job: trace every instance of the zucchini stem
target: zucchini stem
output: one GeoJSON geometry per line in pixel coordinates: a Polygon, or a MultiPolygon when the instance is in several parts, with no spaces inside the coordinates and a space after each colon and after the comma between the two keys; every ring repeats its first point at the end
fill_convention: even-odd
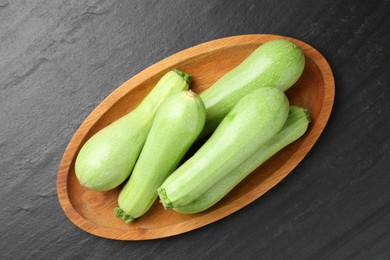
{"type": "Polygon", "coordinates": [[[312,120],[311,121],[310,111],[309,113],[308,108],[307,110],[305,107],[304,112],[308,121],[309,124],[312,120]]]}
{"type": "Polygon", "coordinates": [[[173,207],[172,203],[167,196],[166,191],[164,188],[159,188],[158,187],[157,192],[160,198],[160,203],[162,203],[165,210],[170,209],[174,208],[173,207]]]}
{"type": "Polygon", "coordinates": [[[184,72],[177,69],[173,69],[174,73],[175,72],[184,79],[187,83],[188,84],[190,84],[192,81],[192,76],[184,72]]]}
{"type": "Polygon", "coordinates": [[[135,219],[131,216],[127,214],[121,209],[119,205],[118,205],[114,208],[114,212],[116,216],[117,217],[125,221],[127,224],[134,220],[135,219]]]}

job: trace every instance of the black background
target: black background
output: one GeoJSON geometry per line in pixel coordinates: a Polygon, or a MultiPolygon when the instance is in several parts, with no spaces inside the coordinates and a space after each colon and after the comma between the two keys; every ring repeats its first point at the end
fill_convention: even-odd
{"type": "Polygon", "coordinates": [[[36,1],[0,0],[0,189],[0,250],[2,259],[219,259],[223,257],[240,259],[390,259],[390,89],[390,1],[384,1],[189,1],[62,1],[58,0],[36,1]],[[292,173],[272,190],[245,208],[222,220],[189,233],[163,239],[147,241],[116,241],[96,237],[79,229],[68,220],[60,207],[56,193],[56,176],[61,157],[74,132],[96,105],[125,81],[150,65],[183,49],[211,40],[229,36],[254,33],[259,34],[277,34],[297,38],[313,46],[325,56],[333,70],[336,86],[335,104],[328,125],[313,149],[292,173]]]}

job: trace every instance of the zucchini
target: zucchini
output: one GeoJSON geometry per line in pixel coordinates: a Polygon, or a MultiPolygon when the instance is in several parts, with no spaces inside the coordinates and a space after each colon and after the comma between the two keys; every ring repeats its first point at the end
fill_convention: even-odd
{"type": "Polygon", "coordinates": [[[236,168],[248,159],[258,148],[275,135],[282,127],[287,118],[289,109],[288,100],[284,93],[276,88],[261,88],[243,97],[229,113],[221,123],[213,134],[197,152],[171,175],[165,181],[157,190],[160,197],[161,201],[166,209],[173,208],[188,204],[200,196],[218,182],[232,169],[236,168]]]}
{"type": "Polygon", "coordinates": [[[200,136],[204,137],[212,133],[218,125],[240,99],[247,94],[256,89],[263,87],[274,87],[284,91],[293,85],[301,75],[303,71],[305,63],[304,55],[300,47],[290,41],[282,39],[277,39],[265,43],[259,47],[240,64],[218,80],[209,88],[200,95],[205,104],[207,112],[207,117],[205,126],[200,136]]]}
{"type": "Polygon", "coordinates": [[[175,211],[188,214],[201,212],[209,208],[214,205],[219,201],[252,172],[258,167],[275,154],[291,143],[295,141],[303,135],[307,130],[310,119],[308,112],[302,108],[291,106],[287,120],[279,133],[272,138],[265,144],[258,149],[249,159],[237,168],[232,171],[207,191],[195,200],[186,205],[174,208],[175,211]]]}
{"type": "Polygon", "coordinates": [[[157,194],[156,190],[163,182],[177,167],[180,161],[201,132],[205,123],[206,113],[203,102],[198,95],[191,91],[183,91],[172,95],[161,105],[154,119],[153,124],[139,158],[128,181],[119,194],[118,205],[115,209],[116,216],[123,219],[128,223],[134,219],[139,217],[146,213],[157,198],[157,194]]]}
{"type": "Polygon", "coordinates": [[[75,166],[75,172],[80,184],[90,189],[97,191],[106,191],[114,188],[121,184],[130,174],[145,142],[153,121],[155,115],[158,108],[165,99],[173,93],[188,89],[191,78],[188,74],[176,70],[169,72],[163,76],[152,90],[136,109],[127,114],[101,130],[91,137],[82,147],[76,159],[75,166]]]}

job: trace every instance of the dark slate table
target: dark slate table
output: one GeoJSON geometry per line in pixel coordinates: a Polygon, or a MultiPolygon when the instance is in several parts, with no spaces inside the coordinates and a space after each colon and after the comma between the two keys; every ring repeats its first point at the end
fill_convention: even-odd
{"type": "Polygon", "coordinates": [[[0,194],[0,259],[219,259],[223,257],[236,259],[390,259],[390,254],[390,47],[390,1],[241,1],[107,1],[101,0],[79,1],[42,0],[36,1],[0,0],[0,167],[1,171],[0,194]],[[228,36],[253,33],[269,33],[293,37],[311,44],[326,57],[332,67],[336,84],[336,96],[333,112],[324,133],[306,158],[285,180],[259,199],[243,209],[218,222],[188,233],[164,239],[147,241],[115,241],[96,237],[79,229],[68,220],[60,207],[56,193],[56,176],[60,160],[67,144],[78,127],[97,104],[126,80],[150,65],[174,53],[200,43],[228,36]]]}

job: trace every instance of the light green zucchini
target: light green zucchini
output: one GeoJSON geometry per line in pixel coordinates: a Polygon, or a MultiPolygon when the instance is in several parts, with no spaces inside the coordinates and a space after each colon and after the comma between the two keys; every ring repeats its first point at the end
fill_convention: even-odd
{"type": "Polygon", "coordinates": [[[188,89],[191,78],[188,74],[175,70],[169,72],[163,76],[152,90],[136,109],[127,114],[101,130],[91,137],[82,147],[76,159],[75,166],[75,172],[80,184],[90,189],[97,191],[106,191],[114,188],[121,184],[130,174],[145,142],[157,110],[165,99],[174,93],[188,89]]]}
{"type": "Polygon", "coordinates": [[[203,102],[198,95],[191,91],[183,91],[172,95],[163,103],[159,109],[153,122],[153,124],[139,158],[129,179],[119,194],[118,205],[115,209],[116,216],[125,220],[127,224],[134,219],[138,218],[147,212],[157,197],[156,190],[163,182],[177,167],[180,161],[201,132],[205,123],[206,113],[203,102]]]}
{"type": "Polygon", "coordinates": [[[236,168],[244,162],[262,145],[274,136],[281,129],[287,118],[289,107],[288,100],[284,93],[276,88],[262,88],[252,92],[241,99],[220,124],[213,134],[195,154],[166,179],[164,183],[157,190],[161,201],[166,209],[178,207],[185,205],[196,199],[218,182],[232,169],[236,168]]]}
{"type": "Polygon", "coordinates": [[[212,133],[218,125],[240,99],[247,94],[256,89],[263,87],[274,87],[284,91],[293,85],[299,78],[303,71],[305,63],[304,55],[300,47],[290,41],[281,39],[277,39],[265,43],[259,47],[240,64],[218,80],[209,88],[200,95],[205,104],[207,112],[207,117],[205,126],[200,136],[204,137],[212,133]]]}
{"type": "Polygon", "coordinates": [[[310,119],[308,112],[302,108],[291,106],[287,120],[279,133],[272,138],[265,144],[258,149],[250,158],[237,168],[231,171],[223,178],[207,191],[195,200],[185,205],[174,208],[175,211],[188,214],[201,212],[209,208],[218,202],[245,178],[258,167],[279,151],[302,136],[307,130],[310,119]]]}

